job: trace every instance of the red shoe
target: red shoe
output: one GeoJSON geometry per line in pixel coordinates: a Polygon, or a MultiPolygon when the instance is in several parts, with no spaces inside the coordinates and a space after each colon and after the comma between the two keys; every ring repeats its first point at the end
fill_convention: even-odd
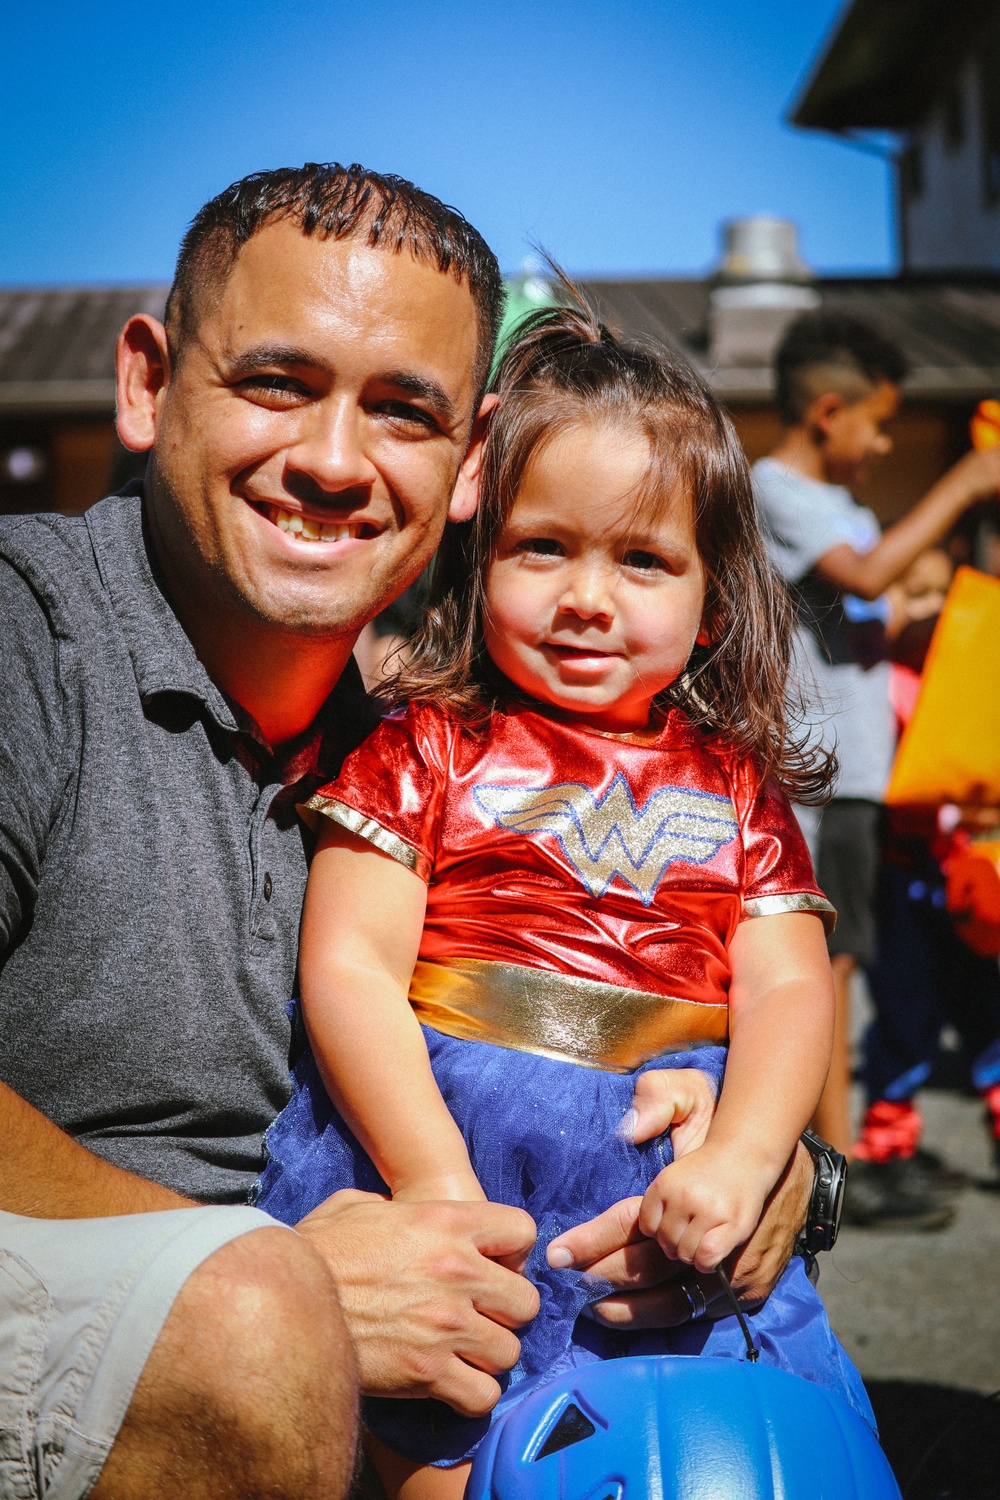
{"type": "MultiPolygon", "coordinates": [[[[854,1147],[854,1156],[858,1160],[883,1164],[889,1161],[912,1158],[916,1153],[923,1131],[923,1118],[911,1100],[897,1102],[882,1099],[875,1102],[867,1109],[862,1124],[860,1136],[854,1147]]],[[[997,1088],[998,1106],[1000,1108],[1000,1088],[997,1088]]]]}
{"type": "Polygon", "coordinates": [[[981,1092],[986,1108],[987,1125],[994,1140],[1000,1142],[1000,1082],[990,1088],[981,1092]]]}
{"type": "Polygon", "coordinates": [[[1000,1174],[1000,1083],[980,1092],[984,1101],[986,1122],[992,1145],[994,1161],[997,1170],[1000,1174]]]}

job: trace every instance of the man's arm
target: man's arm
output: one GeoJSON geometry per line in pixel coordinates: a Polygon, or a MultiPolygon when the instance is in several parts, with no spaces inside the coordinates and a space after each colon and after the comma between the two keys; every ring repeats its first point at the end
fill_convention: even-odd
{"type": "Polygon", "coordinates": [[[193,1206],[191,1200],[102,1160],[82,1146],[4,1084],[0,1083],[0,1199],[0,1208],[12,1213],[41,1218],[74,1218],[101,1217],[193,1206]]]}
{"type": "MultiPolygon", "coordinates": [[[[11,564],[0,559],[0,634],[5,658],[0,679],[0,961],[31,921],[51,831],[72,793],[81,715],[75,715],[72,674],[65,671],[57,632],[32,588],[11,564]]],[[[4,1083],[0,1082],[0,1208],[34,1217],[99,1217],[187,1205],[186,1199],[104,1162],[80,1145],[4,1083]]]]}
{"type": "Polygon", "coordinates": [[[887,530],[869,552],[861,554],[847,543],[837,544],[815,562],[815,570],[844,591],[872,601],[902,575],[920,553],[939,542],[972,504],[996,494],[1000,487],[1000,448],[967,454],[946,473],[911,511],[887,530]]]}

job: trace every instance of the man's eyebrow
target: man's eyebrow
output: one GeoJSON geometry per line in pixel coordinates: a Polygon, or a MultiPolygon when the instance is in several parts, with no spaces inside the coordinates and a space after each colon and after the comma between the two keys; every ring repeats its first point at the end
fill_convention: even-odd
{"type": "Polygon", "coordinates": [[[318,368],[320,363],[313,354],[299,347],[282,345],[256,345],[230,357],[227,361],[229,375],[234,378],[256,373],[268,366],[287,366],[294,365],[318,368]]]}

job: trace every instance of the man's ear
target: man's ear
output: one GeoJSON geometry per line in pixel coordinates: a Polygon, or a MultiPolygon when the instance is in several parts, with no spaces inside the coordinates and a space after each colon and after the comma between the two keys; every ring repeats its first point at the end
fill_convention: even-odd
{"type": "Polygon", "coordinates": [[[709,647],[712,643],[712,637],[707,622],[703,619],[699,627],[695,640],[695,645],[703,647],[709,647]]]}
{"type": "Polygon", "coordinates": [[[116,346],[117,396],[117,430],[123,445],[133,451],[146,451],[154,445],[161,399],[170,378],[171,359],[166,330],[161,322],[141,313],[132,317],[121,331],[116,346]]]}
{"type": "Polygon", "coordinates": [[[448,511],[448,520],[455,522],[467,521],[475,514],[479,498],[479,486],[484,444],[492,413],[500,398],[495,394],[488,394],[483,398],[473,421],[469,445],[461,466],[448,511]]]}

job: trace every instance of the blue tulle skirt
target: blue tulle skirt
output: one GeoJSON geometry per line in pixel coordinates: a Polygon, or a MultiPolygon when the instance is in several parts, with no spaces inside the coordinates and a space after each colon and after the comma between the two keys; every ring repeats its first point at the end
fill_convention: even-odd
{"type": "MultiPolygon", "coordinates": [[[[468,1420],[437,1401],[369,1399],[364,1403],[364,1422],[388,1447],[420,1463],[452,1464],[470,1456],[497,1415],[518,1399],[518,1388],[524,1379],[622,1355],[685,1354],[743,1358],[747,1350],[735,1316],[636,1334],[612,1333],[580,1314],[611,1288],[590,1274],[549,1268],[545,1253],[550,1240],[624,1198],[641,1194],[672,1157],[669,1134],[637,1146],[624,1138],[619,1126],[632,1101],[637,1074],[649,1068],[698,1067],[718,1089],[725,1065],[725,1048],[707,1047],[662,1056],[631,1075],[615,1074],[480,1042],[458,1040],[423,1027],[437,1084],[464,1137],[476,1175],[490,1201],[526,1208],[538,1227],[538,1238],[525,1270],[540,1292],[540,1313],[520,1334],[522,1345],[519,1364],[501,1382],[505,1393],[491,1417],[468,1420]]],[[[386,1185],[329,1100],[307,1045],[293,1068],[294,1097],[266,1135],[268,1162],[255,1191],[254,1202],[280,1221],[294,1224],[339,1188],[386,1192],[386,1185]]],[[[835,1337],[801,1258],[794,1258],[763,1309],[750,1320],[763,1362],[812,1380],[844,1397],[874,1428],[874,1419],[860,1377],[835,1337]]]]}

